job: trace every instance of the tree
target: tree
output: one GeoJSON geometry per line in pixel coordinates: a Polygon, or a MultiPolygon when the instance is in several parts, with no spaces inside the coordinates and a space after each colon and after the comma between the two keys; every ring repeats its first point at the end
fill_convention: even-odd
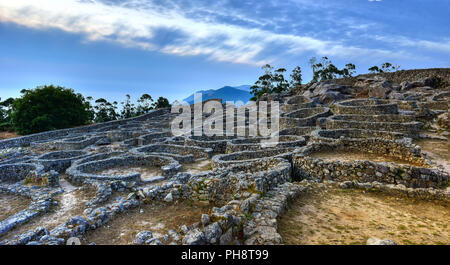
{"type": "Polygon", "coordinates": [[[14,129],[20,134],[27,134],[72,127],[87,124],[90,118],[89,105],[82,95],[74,92],[74,90],[58,86],[51,85],[47,86],[40,86],[30,90],[22,90],[22,96],[12,102],[12,109],[11,118],[14,129]]]}
{"type": "Polygon", "coordinates": [[[134,104],[132,103],[131,102],[131,98],[129,94],[126,94],[126,101],[120,103],[123,105],[121,113],[121,118],[124,119],[125,119],[137,116],[136,115],[136,109],[134,104]]]}
{"type": "Polygon", "coordinates": [[[338,78],[342,78],[351,77],[355,72],[356,66],[351,63],[346,64],[344,68],[342,69],[337,68],[327,57],[321,57],[321,61],[317,62],[316,57],[312,57],[309,62],[313,71],[313,78],[312,82],[319,82],[338,78]]]}
{"type": "Polygon", "coordinates": [[[392,65],[391,63],[387,62],[381,65],[382,69],[381,67],[382,72],[394,72],[399,70],[400,66],[398,65],[392,65]]]}
{"type": "Polygon", "coordinates": [[[377,66],[373,66],[368,69],[370,72],[371,73],[380,73],[383,71],[377,66]]]}
{"type": "Polygon", "coordinates": [[[0,131],[2,131],[11,130],[13,126],[11,121],[12,107],[14,100],[13,98],[9,98],[3,101],[0,101],[0,131]]]}
{"type": "Polygon", "coordinates": [[[148,94],[144,94],[139,98],[138,103],[138,105],[136,109],[136,115],[142,115],[147,113],[151,110],[153,109],[152,102],[154,101],[152,97],[148,94]]]}
{"type": "Polygon", "coordinates": [[[399,65],[394,65],[388,62],[381,64],[381,68],[380,68],[377,66],[373,66],[368,69],[370,72],[371,73],[378,73],[393,72],[397,71],[401,68],[400,67],[399,65]]]}
{"type": "Polygon", "coordinates": [[[349,63],[344,66],[346,67],[342,69],[341,72],[342,77],[346,78],[351,77],[354,73],[355,75],[356,70],[354,69],[356,69],[356,65],[351,63],[349,63]]]}
{"type": "Polygon", "coordinates": [[[251,93],[255,96],[250,100],[256,100],[260,98],[263,94],[280,93],[288,89],[289,87],[289,83],[284,77],[283,73],[287,70],[283,68],[276,69],[273,73],[273,67],[267,64],[262,67],[265,73],[261,76],[258,79],[255,83],[251,88],[251,93]]]}
{"type": "Polygon", "coordinates": [[[112,104],[105,99],[104,98],[100,98],[95,101],[96,105],[94,108],[96,110],[95,114],[95,118],[94,121],[98,123],[110,121],[115,120],[117,120],[119,116],[116,111],[117,109],[117,103],[115,100],[112,104]]]}
{"type": "Polygon", "coordinates": [[[289,87],[289,82],[286,80],[285,79],[283,73],[286,72],[286,69],[282,68],[280,68],[276,70],[275,71],[271,81],[275,83],[271,93],[280,93],[283,91],[287,90],[289,87]]]}
{"type": "Polygon", "coordinates": [[[92,122],[94,121],[95,117],[95,110],[91,102],[94,99],[90,96],[86,97],[87,110],[88,109],[89,111],[89,121],[92,122]]]}
{"type": "Polygon", "coordinates": [[[301,86],[302,80],[302,75],[301,68],[299,65],[292,70],[291,76],[290,74],[291,79],[290,83],[292,87],[297,87],[301,86]]]}
{"type": "Polygon", "coordinates": [[[116,120],[118,119],[120,115],[116,112],[118,103],[115,101],[112,103],[108,102],[106,99],[102,98],[95,100],[96,105],[95,107],[96,111],[96,115],[95,122],[99,123],[100,122],[105,122],[109,121],[116,120]]]}
{"type": "Polygon", "coordinates": [[[168,99],[163,97],[159,97],[157,101],[152,104],[152,108],[156,109],[163,108],[170,108],[171,106],[171,104],[170,104],[168,99]]]}

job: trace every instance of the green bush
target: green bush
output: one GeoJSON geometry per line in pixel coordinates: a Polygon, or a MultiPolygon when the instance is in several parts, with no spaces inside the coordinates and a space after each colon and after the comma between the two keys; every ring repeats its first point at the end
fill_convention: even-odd
{"type": "Polygon", "coordinates": [[[35,133],[57,129],[62,129],[87,124],[92,116],[90,105],[81,94],[77,94],[71,89],[58,86],[48,85],[50,86],[41,86],[31,90],[22,90],[22,96],[14,101],[12,107],[12,113],[11,117],[14,128],[19,134],[28,134],[35,133]]]}
{"type": "Polygon", "coordinates": [[[157,101],[152,104],[152,108],[154,109],[165,108],[170,108],[171,106],[171,104],[170,104],[168,99],[163,97],[159,97],[157,101]]]}

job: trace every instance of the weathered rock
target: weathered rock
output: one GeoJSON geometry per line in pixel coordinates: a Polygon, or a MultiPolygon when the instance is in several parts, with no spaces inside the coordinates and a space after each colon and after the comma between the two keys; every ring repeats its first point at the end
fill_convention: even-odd
{"type": "Polygon", "coordinates": [[[233,240],[232,234],[232,230],[231,228],[227,230],[220,238],[220,245],[229,245],[233,240]]]}
{"type": "Polygon", "coordinates": [[[202,232],[198,229],[193,229],[188,232],[183,239],[182,242],[183,245],[202,245],[206,243],[204,233],[202,232]]]}
{"type": "Polygon", "coordinates": [[[205,239],[207,243],[213,244],[217,243],[222,234],[222,230],[217,222],[215,222],[204,228],[205,239]]]}
{"type": "Polygon", "coordinates": [[[397,243],[393,241],[388,239],[384,239],[382,240],[378,238],[374,237],[372,237],[368,239],[366,245],[397,245],[397,243]]]}
{"type": "Polygon", "coordinates": [[[173,201],[173,197],[172,193],[168,193],[164,199],[164,201],[168,202],[172,202],[173,201]]]}
{"type": "Polygon", "coordinates": [[[137,234],[135,239],[133,243],[136,244],[141,245],[145,243],[147,241],[153,238],[153,233],[150,231],[142,231],[137,234]]]}
{"type": "Polygon", "coordinates": [[[210,219],[209,215],[205,214],[202,214],[201,219],[201,223],[202,221],[203,226],[207,226],[210,222],[210,219]]]}

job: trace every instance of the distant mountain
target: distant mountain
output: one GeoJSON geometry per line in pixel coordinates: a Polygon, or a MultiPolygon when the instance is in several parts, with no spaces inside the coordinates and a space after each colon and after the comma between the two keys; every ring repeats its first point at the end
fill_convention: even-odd
{"type": "MultiPolygon", "coordinates": [[[[237,101],[241,100],[245,103],[249,101],[252,96],[249,91],[250,91],[250,85],[243,85],[236,87],[226,86],[216,90],[210,89],[212,90],[202,90],[195,93],[202,93],[202,100],[204,101],[210,99],[222,99],[222,102],[231,101],[237,101]]],[[[194,104],[194,93],[188,97],[183,100],[190,104],[194,104]]]]}
{"type": "Polygon", "coordinates": [[[242,90],[250,92],[251,88],[250,90],[251,85],[243,85],[239,86],[233,87],[240,90],[242,90]]]}

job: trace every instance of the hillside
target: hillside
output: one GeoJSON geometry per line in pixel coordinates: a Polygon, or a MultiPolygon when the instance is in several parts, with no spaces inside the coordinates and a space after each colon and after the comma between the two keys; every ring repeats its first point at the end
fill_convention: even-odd
{"type": "Polygon", "coordinates": [[[450,86],[450,68],[430,68],[428,69],[422,69],[402,70],[394,72],[375,74],[362,74],[355,77],[340,79],[336,80],[337,83],[344,85],[353,85],[357,82],[359,77],[363,77],[372,78],[375,76],[380,76],[395,83],[399,84],[405,81],[410,82],[416,81],[422,79],[429,77],[435,76],[440,78],[440,82],[436,88],[445,88],[450,86]]]}

